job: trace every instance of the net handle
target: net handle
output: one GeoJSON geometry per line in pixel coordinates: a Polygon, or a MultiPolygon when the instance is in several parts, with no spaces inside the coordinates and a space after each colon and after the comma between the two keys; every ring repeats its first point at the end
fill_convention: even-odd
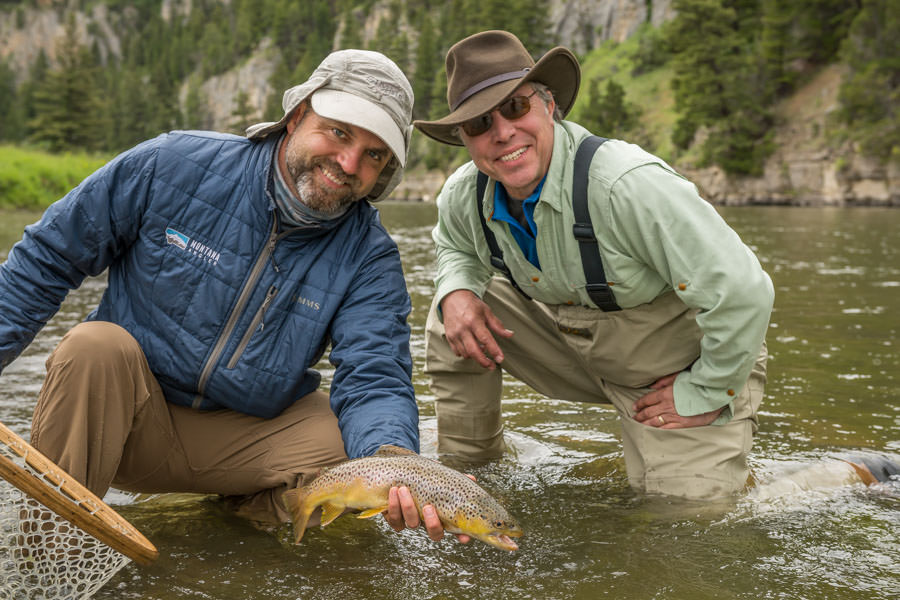
{"type": "Polygon", "coordinates": [[[4,453],[0,453],[0,476],[38,502],[107,545],[142,565],[150,565],[158,556],[158,550],[136,528],[89,490],[0,422],[0,441],[41,476],[34,474],[10,458],[4,453]]]}

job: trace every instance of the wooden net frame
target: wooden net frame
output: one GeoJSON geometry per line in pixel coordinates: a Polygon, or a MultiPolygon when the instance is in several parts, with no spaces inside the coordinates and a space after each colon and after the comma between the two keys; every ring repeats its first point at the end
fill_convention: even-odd
{"type": "Polygon", "coordinates": [[[88,598],[131,560],[148,566],[158,557],[158,551],[138,530],[95,495],[0,422],[0,557],[0,600],[42,598],[88,598]]]}

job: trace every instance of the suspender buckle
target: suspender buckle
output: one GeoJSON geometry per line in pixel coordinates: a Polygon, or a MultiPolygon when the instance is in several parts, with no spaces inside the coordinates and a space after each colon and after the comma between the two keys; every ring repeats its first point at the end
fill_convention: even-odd
{"type": "Polygon", "coordinates": [[[573,235],[578,242],[591,242],[596,243],[596,238],[594,235],[592,224],[588,223],[576,223],[573,224],[573,235]]]}
{"type": "Polygon", "coordinates": [[[501,257],[492,255],[490,258],[491,265],[495,268],[505,273],[509,271],[504,261],[501,257]]]}
{"type": "Polygon", "coordinates": [[[617,304],[613,292],[607,284],[587,283],[585,288],[589,296],[596,305],[606,312],[622,310],[617,304]]]}

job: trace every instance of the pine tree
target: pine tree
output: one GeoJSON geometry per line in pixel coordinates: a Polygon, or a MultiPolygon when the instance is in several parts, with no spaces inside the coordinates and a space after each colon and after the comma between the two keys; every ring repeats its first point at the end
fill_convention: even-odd
{"type": "Polygon", "coordinates": [[[369,49],[383,53],[394,61],[405,73],[409,72],[410,61],[408,57],[409,53],[409,42],[406,34],[402,32],[399,26],[404,19],[403,8],[400,2],[394,1],[388,5],[388,15],[380,20],[374,38],[369,45],[369,49]]]}
{"type": "Polygon", "coordinates": [[[551,23],[549,13],[550,4],[544,0],[521,0],[516,10],[508,15],[509,25],[501,28],[506,29],[517,35],[526,47],[534,53],[536,60],[554,45],[551,32],[551,23]]]}
{"type": "Polygon", "coordinates": [[[340,43],[340,47],[344,49],[356,48],[358,49],[363,48],[363,43],[360,26],[355,14],[356,14],[352,7],[348,6],[343,9],[341,18],[342,28],[342,33],[340,43]]]}
{"type": "Polygon", "coordinates": [[[47,144],[50,149],[56,151],[67,149],[93,150],[100,148],[104,135],[103,125],[104,107],[101,98],[97,68],[90,51],[79,43],[74,18],[69,18],[64,35],[57,46],[58,67],[48,73],[44,81],[34,92],[34,107],[37,113],[29,124],[32,139],[47,144]]]}
{"type": "Polygon", "coordinates": [[[777,0],[763,0],[760,8],[761,14],[760,52],[766,80],[766,96],[763,101],[771,102],[791,92],[799,81],[810,71],[835,59],[841,40],[845,38],[850,24],[860,9],[859,3],[845,0],[798,0],[788,3],[777,0]]]}
{"type": "Polygon", "coordinates": [[[206,99],[199,84],[192,78],[188,84],[184,108],[180,127],[187,129],[208,129],[212,126],[211,119],[206,107],[206,99]]]}
{"type": "Polygon", "coordinates": [[[771,150],[767,140],[772,119],[763,102],[764,87],[759,64],[752,41],[758,28],[759,15],[752,0],[733,0],[729,2],[714,0],[677,0],[674,5],[677,15],[668,28],[667,39],[674,53],[673,63],[674,75],[672,82],[678,118],[672,138],[677,147],[686,148],[691,144],[699,127],[706,127],[707,135],[702,148],[702,159],[705,164],[717,164],[732,173],[756,174],[761,171],[763,159],[771,150]]]}
{"type": "Polygon", "coordinates": [[[108,135],[105,145],[108,149],[122,150],[169,129],[161,121],[160,115],[164,109],[160,107],[155,90],[150,82],[150,77],[136,69],[122,68],[116,71],[109,90],[111,100],[109,112],[111,125],[108,129],[108,135]]]}
{"type": "Polygon", "coordinates": [[[624,88],[612,79],[607,80],[606,88],[604,93],[600,92],[598,78],[590,81],[588,103],[580,118],[580,123],[596,134],[606,137],[619,138],[627,138],[629,133],[637,126],[640,112],[638,108],[626,100],[624,88]]]}
{"type": "MultiPolygon", "coordinates": [[[[464,148],[440,143],[429,138],[417,130],[415,135],[422,140],[425,145],[425,151],[423,161],[426,169],[436,169],[448,174],[457,166],[468,160],[468,155],[464,148]]],[[[430,79],[434,85],[431,94],[435,100],[432,105],[431,113],[427,117],[431,120],[436,120],[446,116],[449,111],[446,100],[447,94],[447,83],[443,65],[430,79]]]]}
{"type": "Polygon", "coordinates": [[[900,4],[893,0],[865,0],[862,9],[854,21],[842,49],[842,55],[849,68],[839,93],[840,108],[836,117],[846,128],[850,139],[858,142],[863,153],[887,161],[900,161],[900,62],[896,48],[897,41],[900,36],[900,4]]]}
{"type": "Polygon", "coordinates": [[[423,10],[418,28],[419,32],[416,51],[415,76],[411,77],[415,99],[414,112],[415,118],[425,118],[430,114],[433,101],[443,104],[443,98],[432,97],[433,85],[432,77],[435,72],[443,73],[443,60],[439,50],[438,42],[431,15],[423,10]]]}
{"type": "Polygon", "coordinates": [[[15,78],[15,73],[9,66],[7,61],[3,58],[0,62],[0,140],[7,141],[19,141],[24,136],[22,106],[20,101],[15,78]]]}
{"type": "Polygon", "coordinates": [[[766,91],[765,101],[769,101],[786,93],[792,89],[795,77],[786,68],[790,42],[790,28],[793,18],[793,12],[790,4],[786,4],[778,0],[763,0],[761,9],[762,11],[760,41],[760,57],[765,71],[766,91]]]}
{"type": "Polygon", "coordinates": [[[839,51],[841,42],[846,36],[851,23],[860,9],[861,2],[857,0],[795,0],[787,4],[790,8],[792,22],[791,43],[792,51],[787,60],[801,59],[811,64],[820,65],[830,62],[839,51]]]}
{"type": "Polygon", "coordinates": [[[235,97],[235,107],[230,114],[234,118],[230,125],[232,131],[240,135],[251,125],[258,121],[254,116],[255,110],[249,100],[249,94],[244,90],[240,90],[235,97]]]}
{"type": "Polygon", "coordinates": [[[20,101],[23,126],[26,138],[31,134],[28,124],[35,118],[37,111],[35,104],[35,94],[38,89],[43,86],[50,71],[50,64],[47,56],[42,48],[29,70],[28,76],[19,88],[18,95],[20,101]]]}

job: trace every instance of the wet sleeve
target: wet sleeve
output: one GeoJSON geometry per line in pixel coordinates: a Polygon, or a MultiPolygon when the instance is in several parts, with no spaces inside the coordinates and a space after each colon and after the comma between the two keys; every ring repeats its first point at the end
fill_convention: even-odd
{"type": "MultiPolygon", "coordinates": [[[[698,310],[697,322],[703,334],[700,357],[689,370],[678,375],[674,389],[676,408],[684,416],[695,415],[731,405],[732,397],[741,390],[749,376],[765,337],[774,299],[773,284],[754,254],[708,202],[702,199],[692,183],[660,166],[652,164],[634,168],[614,183],[610,200],[609,226],[625,248],[660,275],[687,305],[698,310]]],[[[727,422],[731,414],[729,407],[717,422],[727,422]]]]}

